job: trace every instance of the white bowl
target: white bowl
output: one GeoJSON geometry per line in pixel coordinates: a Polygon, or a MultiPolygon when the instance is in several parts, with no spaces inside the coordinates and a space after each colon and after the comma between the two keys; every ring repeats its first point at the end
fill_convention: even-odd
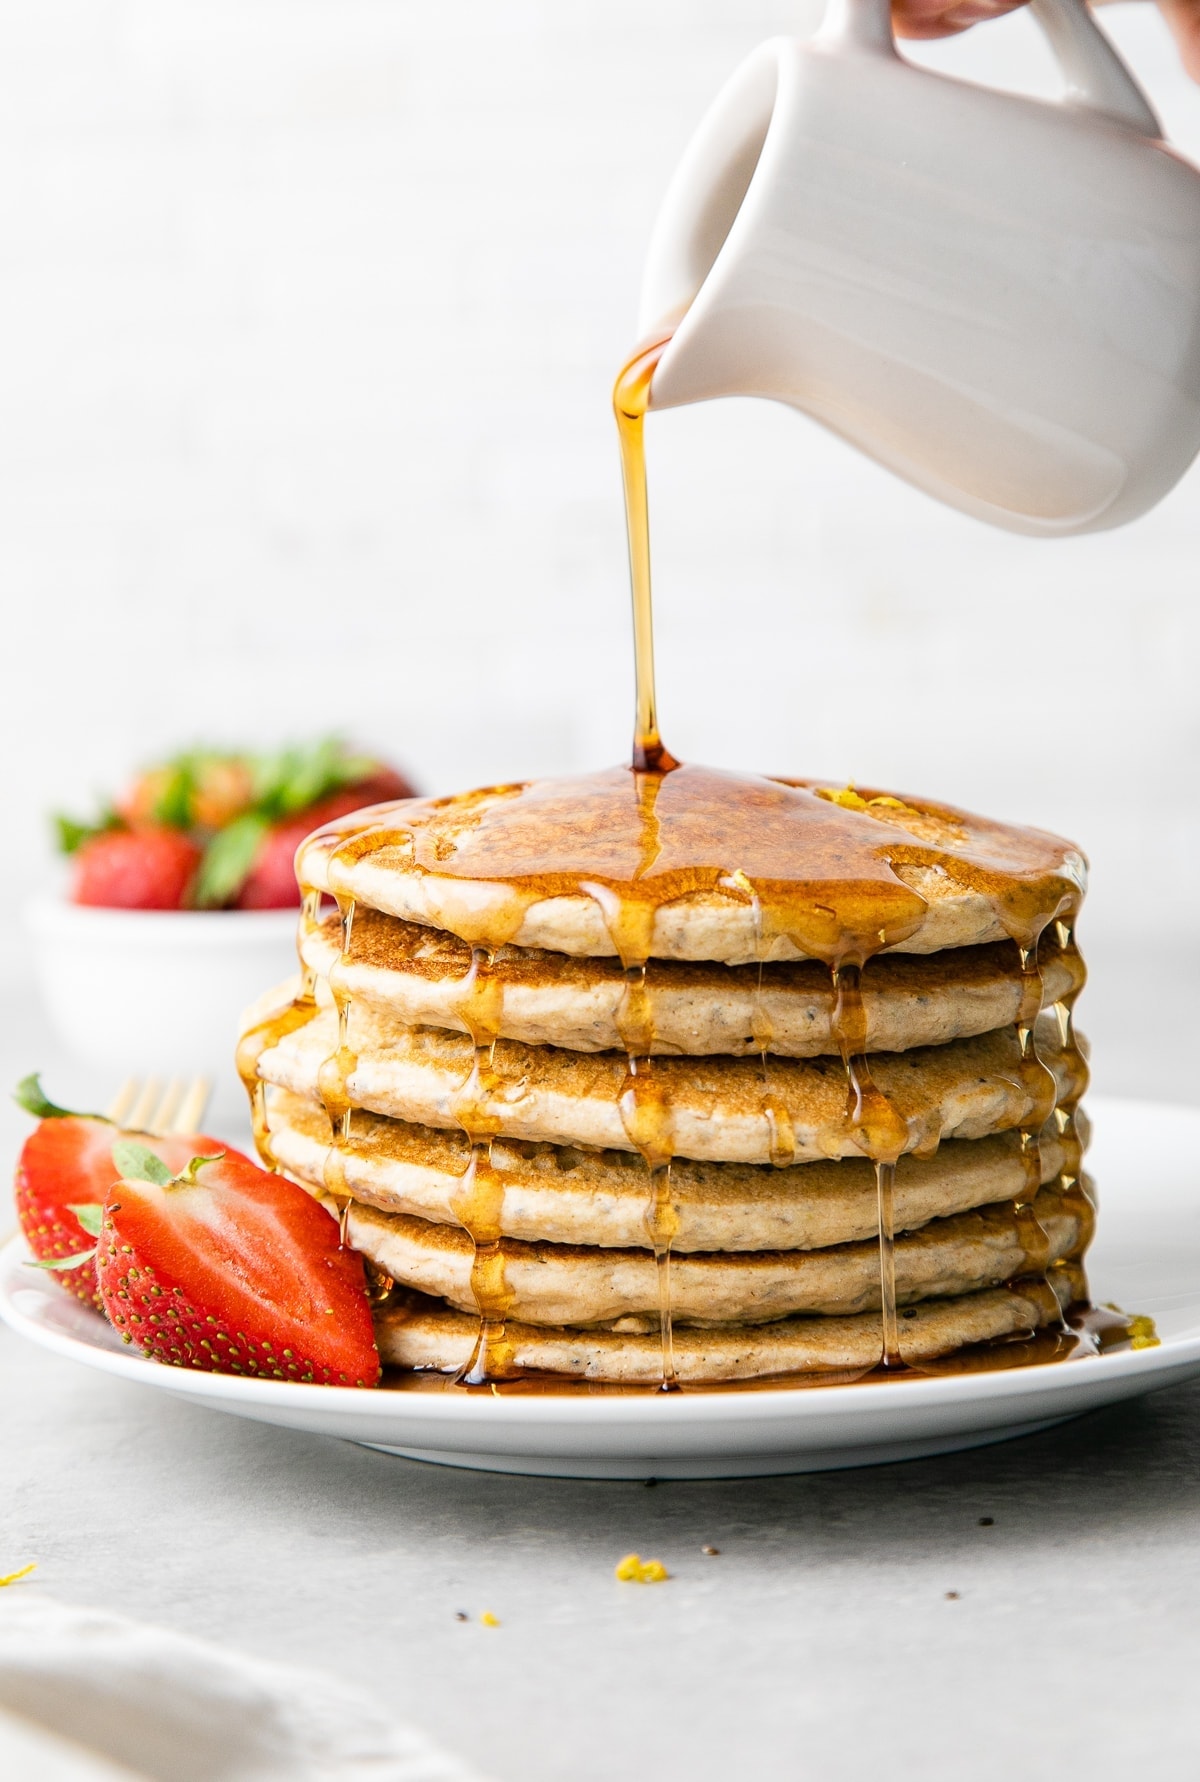
{"type": "Polygon", "coordinates": [[[26,915],[42,997],[56,1035],[69,1054],[118,1078],[125,1075],[204,1075],[214,1082],[214,1106],[226,1119],[247,1109],[234,1064],[239,1015],[261,993],[296,971],[296,911],[145,912],[77,906],[61,898],[43,898],[28,905],[26,915]]]}

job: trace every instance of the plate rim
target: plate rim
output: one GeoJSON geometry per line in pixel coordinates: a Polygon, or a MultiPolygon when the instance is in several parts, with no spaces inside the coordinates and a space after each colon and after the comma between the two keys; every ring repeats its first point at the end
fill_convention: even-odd
{"type": "MultiPolygon", "coordinates": [[[[23,1312],[12,1296],[15,1285],[36,1286],[15,1273],[31,1259],[24,1236],[16,1231],[0,1248],[0,1321],[37,1346],[113,1376],[210,1403],[279,1410],[323,1407],[322,1415],[393,1420],[398,1416],[434,1430],[472,1418],[483,1440],[492,1425],[519,1422],[543,1428],[642,1426],[677,1430],[714,1421],[734,1425],[775,1421],[821,1423],[849,1418],[852,1423],[909,1407],[916,1411],[974,1402],[984,1405],[997,1401],[1047,1403],[1061,1394],[1071,1395],[1090,1378],[1114,1382],[1139,1377],[1169,1385],[1175,1372],[1200,1364],[1200,1333],[1165,1338],[1153,1348],[978,1374],[943,1375],[924,1379],[802,1389],[766,1387],[746,1393],[696,1390],[675,1394],[556,1396],[398,1394],[345,1387],[247,1378],[166,1366],[136,1352],[128,1354],[49,1327],[23,1312]]],[[[52,1282],[41,1282],[42,1293],[53,1292],[52,1282]]]]}

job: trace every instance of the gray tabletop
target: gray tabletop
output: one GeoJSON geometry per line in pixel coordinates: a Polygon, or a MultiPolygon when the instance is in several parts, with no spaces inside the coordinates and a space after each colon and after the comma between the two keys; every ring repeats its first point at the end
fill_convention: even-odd
{"type": "MultiPolygon", "coordinates": [[[[1058,1776],[1063,1773],[1195,1775],[1200,1708],[1200,1385],[1178,1388],[1015,1443],[886,1468],[750,1481],[633,1484],[515,1478],[428,1467],[327,1440],[246,1423],[79,1369],[0,1332],[0,1570],[36,1559],[34,1587],[76,1604],[103,1604],[269,1657],[322,1666],[363,1686],[501,1782],[604,1782],[623,1774],[687,1779],[1058,1776]],[[629,1549],[664,1560],[672,1578],[659,1586],[618,1584],[612,1568],[629,1549]]],[[[6,1116],[0,1140],[20,1134],[6,1116]]]]}
{"type": "Polygon", "coordinates": [[[905,1466],[764,1480],[646,1485],[526,1479],[435,1468],[222,1416],[87,1372],[28,1348],[6,1332],[1,1338],[3,1562],[38,1561],[37,1587],[71,1602],[107,1605],[266,1656],[318,1665],[361,1684],[502,1782],[603,1782],[622,1773],[667,1778],[1050,1777],[1064,1771],[1194,1776],[1200,1724],[1200,1475],[1200,1386],[1185,1387],[1018,1442],[905,1466]],[[663,1585],[620,1585],[612,1568],[628,1549],[662,1558],[673,1576],[663,1585]]]}

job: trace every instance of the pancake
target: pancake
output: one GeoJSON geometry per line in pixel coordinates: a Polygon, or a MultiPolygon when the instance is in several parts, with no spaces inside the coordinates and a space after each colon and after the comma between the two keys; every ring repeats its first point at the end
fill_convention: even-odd
{"type": "MultiPolygon", "coordinates": [[[[811,1057],[838,1051],[831,1032],[834,997],[829,970],[817,960],[761,967],[652,961],[645,974],[645,1024],[654,1054],[811,1057]]],[[[302,937],[301,958],[323,981],[336,971],[339,991],[402,1023],[469,1032],[472,949],[457,936],[362,907],[355,911],[350,956],[341,960],[341,923],[333,915],[302,937]]],[[[1006,1027],[1018,1018],[1023,985],[1018,949],[1009,941],[920,957],[891,954],[873,960],[863,973],[862,991],[869,1051],[895,1051],[938,1044],[1006,1027]]],[[[629,989],[618,960],[571,957],[528,948],[504,947],[495,954],[487,974],[496,994],[495,1030],[506,1039],[585,1052],[623,1049],[621,1014],[629,989]]],[[[1086,976],[1078,952],[1046,947],[1042,964],[1044,1006],[1079,991],[1086,976]]]]}
{"type": "MultiPolygon", "coordinates": [[[[801,1313],[837,1316],[878,1309],[880,1302],[878,1243],[865,1242],[816,1251],[681,1255],[671,1260],[670,1284],[673,1324],[762,1323],[801,1313]]],[[[1091,1210],[1083,1194],[1042,1189],[1028,1212],[1006,1204],[934,1221],[894,1244],[897,1304],[975,1293],[1076,1255],[1091,1234],[1091,1210]]],[[[637,1318],[643,1331],[657,1330],[660,1288],[654,1256],[643,1250],[602,1249],[501,1241],[507,1316],[525,1323],[582,1326],[637,1318]]],[[[474,1246],[464,1230],[351,1204],[344,1224],[349,1243],[395,1280],[469,1312],[475,1308],[471,1277],[474,1246]]]]}
{"type": "MultiPolygon", "coordinates": [[[[457,1128],[465,1107],[497,1137],[632,1151],[620,1109],[629,1071],[625,1057],[611,1053],[585,1054],[500,1040],[495,1047],[493,1092],[469,1086],[475,1052],[468,1037],[434,1029],[409,1029],[354,1003],[349,1010],[348,1052],[338,1058],[337,1018],[325,1009],[257,1055],[256,1070],[263,1081],[313,1099],[326,1061],[334,1060],[336,1088],[352,1105],[422,1126],[457,1128]]],[[[664,1058],[653,1061],[654,1081],[664,1109],[663,1139],[674,1155],[703,1161],[780,1162],[780,1128],[794,1134],[793,1162],[861,1155],[848,1118],[845,1070],[839,1059],[772,1059],[765,1083],[759,1060],[664,1058]]],[[[873,1061],[873,1080],[909,1128],[905,1150],[931,1151],[945,1138],[977,1138],[1032,1123],[1040,1127],[1050,1112],[1043,1073],[1036,1061],[1023,1058],[1014,1027],[941,1046],[879,1056],[873,1061]]],[[[1087,1076],[1078,1053],[1061,1049],[1056,1020],[1045,1015],[1038,1026],[1039,1053],[1053,1076],[1053,1092],[1061,1102],[1079,1096],[1087,1076]]],[[[247,1019],[252,1033],[258,1010],[247,1019]]]]}
{"type": "MultiPolygon", "coordinates": [[[[682,1326],[673,1343],[675,1374],[682,1384],[709,1385],[831,1370],[867,1371],[877,1365],[881,1351],[881,1321],[876,1312],[844,1317],[797,1317],[762,1325],[705,1329],[682,1326]]],[[[901,1319],[901,1352],[907,1363],[931,1362],[968,1345],[1024,1335],[1057,1323],[1065,1306],[1087,1293],[1081,1270],[1071,1267],[1052,1270],[1045,1280],[1028,1280],[956,1299],[932,1301],[907,1309],[901,1319]]],[[[662,1347],[657,1334],[531,1326],[514,1321],[506,1325],[505,1346],[513,1370],[655,1388],[662,1380],[662,1347]]],[[[419,1294],[400,1294],[376,1315],[377,1342],[384,1364],[453,1374],[469,1364],[478,1342],[479,1318],[453,1310],[419,1294]]]]}
{"type": "MultiPolygon", "coordinates": [[[[678,1220],[672,1253],[818,1248],[866,1239],[877,1232],[878,1204],[874,1167],[864,1158],[781,1167],[677,1161],[672,1165],[671,1198],[678,1220]]],[[[504,1188],[496,1219],[502,1235],[527,1242],[647,1248],[647,1170],[637,1155],[496,1140],[490,1162],[504,1188]]],[[[357,1111],[336,1158],[337,1179],[355,1200],[380,1210],[455,1225],[471,1151],[466,1136],[357,1111]]],[[[1012,1132],[976,1141],[948,1140],[932,1158],[904,1157],[896,1168],[895,1229],[914,1230],[931,1220],[1021,1196],[1028,1184],[1018,1134],[1012,1132]]],[[[324,1186],[330,1150],[330,1121],[321,1104],[276,1090],[268,1106],[273,1152],[284,1171],[318,1190],[324,1186]]],[[[1039,1148],[1042,1183],[1053,1181],[1068,1162],[1067,1150],[1052,1120],[1042,1131],[1039,1148]]]]}
{"type": "Polygon", "coordinates": [[[810,957],[831,960],[893,950],[920,954],[1011,939],[1029,946],[1051,921],[1070,921],[1082,898],[1087,863],[1072,844],[1037,830],[1014,828],[928,801],[804,782],[733,775],[684,764],[665,774],[635,774],[621,767],[584,777],[495,787],[445,798],[403,800],[337,821],[306,840],[297,856],[301,883],[490,948],[514,944],[576,956],[720,961],[732,965],[810,957]]]}

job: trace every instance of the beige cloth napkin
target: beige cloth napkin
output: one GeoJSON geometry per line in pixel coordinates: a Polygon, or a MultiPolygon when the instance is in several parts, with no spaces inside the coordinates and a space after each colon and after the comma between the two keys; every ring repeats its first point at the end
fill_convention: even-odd
{"type": "Polygon", "coordinates": [[[366,1695],[322,1675],[263,1662],[203,1641],[102,1611],[71,1607],[25,1589],[0,1591],[0,1776],[22,1782],[485,1782],[480,1773],[438,1748],[416,1729],[393,1721],[366,1695]]]}

